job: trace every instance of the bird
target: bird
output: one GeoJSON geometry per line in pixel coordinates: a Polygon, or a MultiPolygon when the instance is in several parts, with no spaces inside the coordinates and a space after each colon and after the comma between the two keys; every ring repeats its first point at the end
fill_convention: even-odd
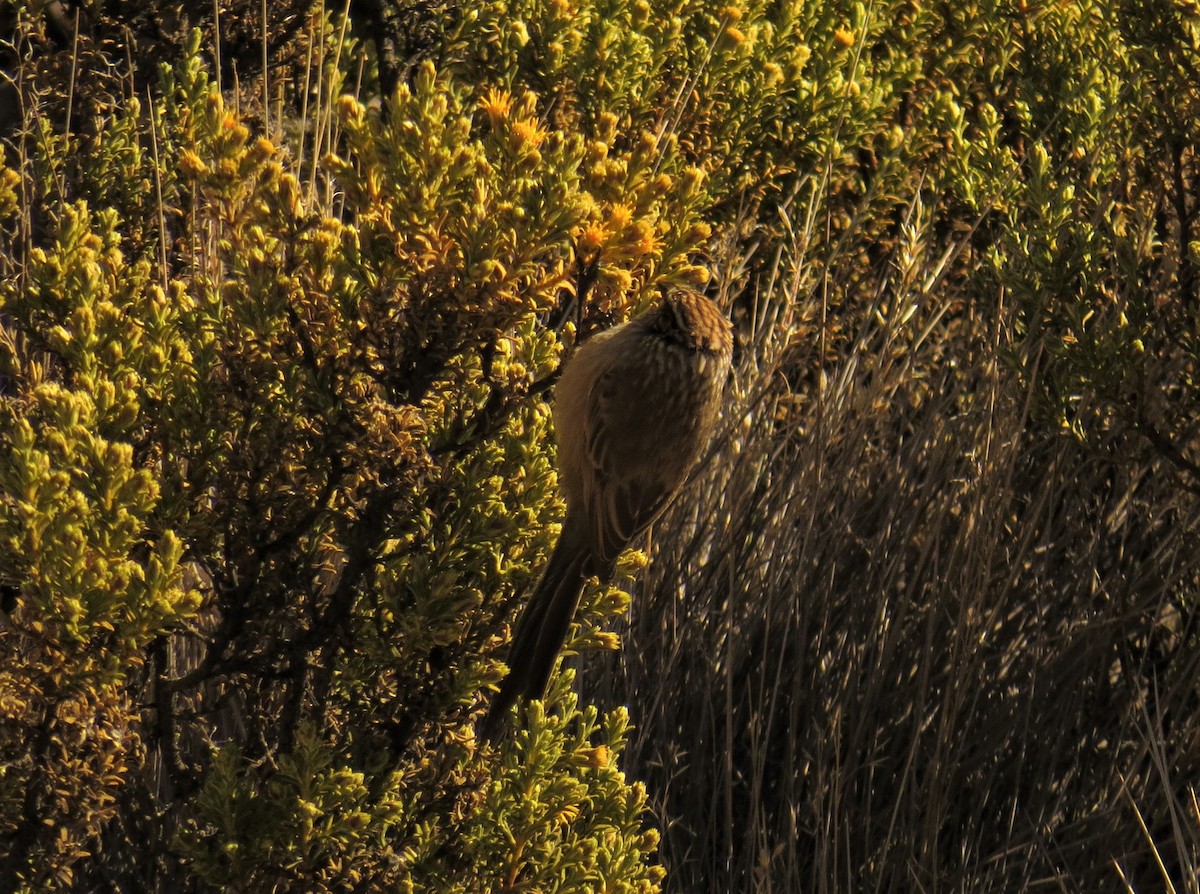
{"type": "Polygon", "coordinates": [[[485,737],[492,740],[502,728],[509,709],[519,697],[542,698],[587,580],[594,576],[604,583],[610,580],[621,552],[664,512],[700,459],[718,419],[733,352],[733,325],[711,300],[689,289],[660,287],[661,300],[650,311],[584,341],[567,361],[555,390],[553,421],[558,444],[557,466],[566,512],[556,547],[516,626],[507,660],[508,670],[481,726],[485,737]]]}

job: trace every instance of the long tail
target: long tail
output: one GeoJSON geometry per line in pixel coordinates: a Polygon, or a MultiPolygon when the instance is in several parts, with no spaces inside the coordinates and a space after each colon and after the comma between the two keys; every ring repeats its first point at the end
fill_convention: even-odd
{"type": "Polygon", "coordinates": [[[585,527],[578,518],[569,514],[564,523],[560,537],[546,569],[518,622],[508,657],[509,673],[491,704],[480,732],[491,740],[501,728],[510,706],[521,696],[538,699],[543,695],[556,659],[569,630],[589,568],[590,549],[585,534],[585,527]]]}

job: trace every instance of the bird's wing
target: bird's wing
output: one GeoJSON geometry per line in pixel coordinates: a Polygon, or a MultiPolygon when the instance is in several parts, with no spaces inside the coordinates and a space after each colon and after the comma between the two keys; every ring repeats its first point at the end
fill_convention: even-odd
{"type": "Polygon", "coordinates": [[[593,548],[598,567],[592,570],[603,578],[607,578],[622,550],[661,513],[671,498],[678,483],[673,475],[665,474],[673,459],[656,455],[652,445],[646,441],[647,419],[642,418],[653,409],[645,406],[644,383],[630,383],[630,377],[610,370],[598,377],[589,394],[584,435],[588,469],[584,476],[583,494],[586,514],[592,520],[593,548]]]}

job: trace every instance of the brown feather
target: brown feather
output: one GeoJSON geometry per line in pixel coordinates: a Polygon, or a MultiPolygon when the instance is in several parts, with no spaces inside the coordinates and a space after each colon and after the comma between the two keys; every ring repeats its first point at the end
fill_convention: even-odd
{"type": "Polygon", "coordinates": [[[541,698],[572,620],[586,579],[593,574],[607,582],[622,551],[664,511],[699,458],[715,424],[732,354],[732,327],[714,304],[701,296],[680,291],[666,296],[658,309],[588,340],[569,361],[556,388],[555,420],[560,480],[569,509],[562,533],[545,572],[518,622],[508,660],[510,670],[490,707],[482,728],[485,735],[493,738],[509,708],[520,697],[541,698]]]}

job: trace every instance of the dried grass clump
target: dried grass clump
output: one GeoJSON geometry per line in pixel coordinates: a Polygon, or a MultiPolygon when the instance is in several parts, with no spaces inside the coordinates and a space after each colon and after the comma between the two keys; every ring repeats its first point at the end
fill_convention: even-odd
{"type": "MultiPolygon", "coordinates": [[[[1037,389],[1037,341],[1019,334],[1002,293],[990,307],[944,281],[933,294],[902,287],[898,263],[882,268],[875,300],[863,309],[853,345],[833,362],[820,362],[820,339],[805,333],[803,320],[825,314],[822,296],[839,292],[836,260],[821,267],[785,251],[763,282],[762,306],[793,310],[744,321],[745,352],[727,417],[731,430],[694,490],[654,532],[651,570],[636,598],[616,671],[586,674],[637,718],[628,771],[647,781],[662,816],[669,891],[929,891],[1158,890],[1169,881],[1195,892],[1200,826],[1195,797],[1200,738],[1195,685],[1200,658],[1192,598],[1200,569],[1197,502],[1145,441],[1119,428],[1086,443],[1043,419],[1037,389]]],[[[915,282],[940,276],[931,266],[915,282]]]]}

